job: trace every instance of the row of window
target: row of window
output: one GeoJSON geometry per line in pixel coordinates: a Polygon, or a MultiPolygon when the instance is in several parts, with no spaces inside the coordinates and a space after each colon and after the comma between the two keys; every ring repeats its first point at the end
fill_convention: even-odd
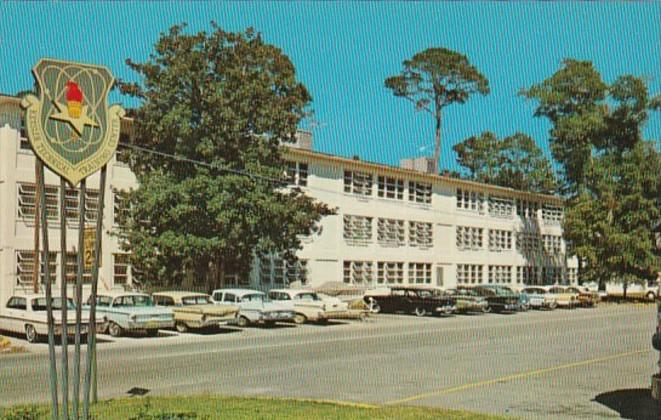
{"type": "MultiPolygon", "coordinates": [[[[18,213],[19,217],[27,219],[33,219],[35,215],[37,202],[36,184],[30,183],[17,183],[18,195],[18,213]]],[[[59,201],[60,187],[52,185],[46,185],[44,195],[46,207],[46,214],[49,219],[57,220],[59,217],[59,201]]],[[[67,188],[65,191],[65,205],[64,209],[67,220],[71,222],[77,222],[79,215],[79,190],[67,188]]],[[[92,223],[96,221],[98,206],[99,191],[95,189],[86,189],[85,194],[85,220],[92,223]]]]}
{"type": "Polygon", "coordinates": [[[259,277],[261,285],[287,285],[293,282],[297,281],[303,284],[307,284],[308,279],[307,260],[299,260],[294,263],[290,263],[281,258],[275,257],[262,257],[259,261],[259,277]]]}
{"type": "MultiPolygon", "coordinates": [[[[356,171],[344,171],[344,192],[347,193],[365,196],[372,196],[374,187],[374,178],[371,173],[356,171]]],[[[405,193],[404,188],[405,184],[403,179],[393,177],[381,176],[377,176],[377,197],[399,200],[404,200],[405,193]]],[[[412,202],[426,204],[431,204],[432,194],[432,184],[423,182],[408,181],[408,200],[412,202]]]]}
{"type": "MultiPolygon", "coordinates": [[[[377,218],[376,229],[377,242],[382,245],[387,246],[402,246],[406,245],[407,233],[408,226],[408,244],[413,247],[427,248],[432,246],[433,242],[433,223],[416,221],[407,221],[399,219],[377,218]]],[[[374,218],[365,216],[351,215],[343,215],[343,236],[346,241],[350,243],[367,243],[372,241],[373,237],[373,222],[374,218]]]]}
{"type": "Polygon", "coordinates": [[[525,254],[539,252],[543,250],[548,253],[557,254],[562,254],[562,237],[559,235],[541,235],[530,232],[517,232],[516,244],[517,250],[525,254]]]}
{"type": "Polygon", "coordinates": [[[431,284],[432,280],[432,263],[412,262],[406,263],[407,272],[407,278],[404,277],[405,271],[405,262],[390,262],[380,261],[375,263],[371,261],[343,261],[343,279],[344,283],[358,285],[387,284],[403,284],[406,282],[409,284],[431,284]]]}
{"type": "MultiPolygon", "coordinates": [[[[546,285],[562,283],[565,278],[567,282],[574,284],[577,283],[577,270],[573,268],[566,269],[566,275],[563,267],[545,266],[541,267],[535,266],[517,266],[515,282],[518,284],[535,285],[546,285]]],[[[479,264],[457,264],[457,269],[456,274],[457,284],[484,284],[484,266],[479,264]]],[[[511,284],[513,281],[513,267],[508,265],[488,265],[486,282],[493,284],[511,284]]]]}
{"type": "Polygon", "coordinates": [[[475,212],[483,215],[487,209],[490,216],[501,218],[512,218],[515,211],[518,216],[529,219],[537,219],[540,207],[542,211],[542,219],[545,224],[559,224],[562,219],[562,215],[563,211],[561,207],[547,204],[542,205],[538,202],[529,200],[517,199],[494,195],[490,195],[485,200],[485,193],[458,188],[456,196],[456,207],[460,209],[475,212]]]}
{"type": "MultiPolygon", "coordinates": [[[[16,253],[16,276],[18,284],[31,284],[33,281],[33,276],[35,265],[35,252],[31,250],[18,250],[16,253]]],[[[112,254],[113,264],[113,280],[114,284],[127,284],[129,273],[129,254],[122,253],[112,254]]],[[[77,259],[77,253],[73,252],[67,252],[65,261],[66,279],[67,283],[75,283],[78,268],[77,259]]],[[[60,273],[58,268],[62,262],[62,252],[49,252],[48,259],[49,275],[53,284],[60,273]]],[[[43,250],[40,256],[40,282],[45,283],[45,260],[43,250]]],[[[83,269],[83,283],[90,283],[92,276],[91,270],[83,269]]]]}

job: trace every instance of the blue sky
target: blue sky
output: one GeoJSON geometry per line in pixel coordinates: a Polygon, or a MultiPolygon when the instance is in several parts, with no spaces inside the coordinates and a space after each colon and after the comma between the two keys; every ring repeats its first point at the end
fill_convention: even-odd
{"type": "MultiPolygon", "coordinates": [[[[108,65],[118,78],[136,79],[123,60],[145,61],[160,33],[174,24],[187,21],[191,31],[210,28],[209,21],[214,20],[226,30],[237,31],[252,26],[263,34],[265,40],[282,48],[295,64],[300,79],[311,91],[317,125],[314,130],[316,150],[344,156],[359,155],[362,159],[397,165],[400,158],[430,154],[433,150],[433,121],[425,114],[415,112],[409,102],[392,96],[382,85],[385,78],[399,72],[403,60],[428,47],[441,46],[461,52],[490,80],[491,94],[445,109],[441,167],[456,169],[452,145],[488,129],[503,137],[519,130],[532,136],[543,149],[548,151],[548,122],[533,116],[534,104],[516,95],[519,89],[545,79],[558,69],[563,57],[591,60],[607,82],[624,73],[647,76],[652,93],[661,93],[661,2],[627,3],[620,2],[468,3],[337,3],[197,3],[35,3],[3,2],[0,6],[0,92],[12,94],[32,86],[31,67],[43,56],[108,65]]],[[[661,139],[661,113],[652,114],[645,133],[648,138],[661,139]]],[[[125,102],[125,98],[115,96],[111,100],[125,102]]]]}

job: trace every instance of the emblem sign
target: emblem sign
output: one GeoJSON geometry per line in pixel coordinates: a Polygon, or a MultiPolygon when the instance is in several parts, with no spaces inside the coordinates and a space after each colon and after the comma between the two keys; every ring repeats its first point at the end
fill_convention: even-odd
{"type": "Polygon", "coordinates": [[[26,110],[26,125],[31,146],[39,158],[52,170],[75,186],[83,179],[98,170],[110,160],[118,145],[120,133],[120,119],[125,113],[120,105],[108,106],[107,98],[115,79],[106,67],[51,59],[41,59],[32,70],[39,87],[39,98],[33,95],[26,96],[21,103],[26,110]]]}

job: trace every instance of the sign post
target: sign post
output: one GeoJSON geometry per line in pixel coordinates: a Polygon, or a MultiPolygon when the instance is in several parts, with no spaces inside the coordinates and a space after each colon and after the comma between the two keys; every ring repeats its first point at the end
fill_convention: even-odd
{"type": "MultiPolygon", "coordinates": [[[[80,349],[82,330],[81,314],[82,300],[82,283],[84,270],[92,270],[90,309],[84,384],[82,418],[89,418],[91,377],[96,377],[96,296],[100,262],[104,196],[106,185],[106,165],[113,155],[118,145],[120,133],[120,121],[125,111],[118,105],[108,106],[108,95],[114,83],[114,78],[108,69],[101,66],[44,58],[38,61],[32,71],[38,86],[38,96],[28,95],[22,99],[29,141],[41,167],[46,166],[53,172],[61,177],[60,188],[61,236],[60,249],[64,266],[66,259],[66,218],[64,201],[66,197],[67,182],[73,189],[79,185],[78,194],[78,248],[75,293],[76,315],[72,413],[74,418],[79,418],[80,388],[80,349]],[[86,191],[87,177],[101,170],[95,228],[86,229],[86,191]]],[[[44,194],[40,198],[43,245],[44,270],[49,337],[50,373],[53,419],[58,419],[58,387],[54,343],[54,333],[51,290],[48,257],[48,232],[44,194]]],[[[62,418],[68,419],[68,392],[67,339],[63,338],[62,378],[62,418]]],[[[62,305],[63,337],[68,329],[66,305],[62,305]]],[[[66,298],[66,269],[62,268],[63,279],[62,298],[66,298]]],[[[41,192],[46,189],[43,175],[40,180],[41,192]]]]}

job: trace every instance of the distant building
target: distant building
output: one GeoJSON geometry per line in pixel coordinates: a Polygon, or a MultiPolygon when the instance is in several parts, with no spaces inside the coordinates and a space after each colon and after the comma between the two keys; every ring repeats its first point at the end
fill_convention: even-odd
{"type": "MultiPolygon", "coordinates": [[[[289,164],[288,174],[290,184],[301,187],[308,195],[339,209],[336,215],[325,217],[314,234],[302,238],[305,247],[298,253],[299,263],[289,267],[281,258],[271,257],[255,261],[251,272],[226,276],[225,286],[238,285],[266,289],[297,281],[312,285],[338,280],[360,286],[398,284],[426,284],[451,287],[461,284],[545,284],[577,282],[576,258],[566,258],[566,246],[562,236],[563,201],[559,198],[441,176],[433,173],[433,162],[430,158],[402,159],[401,168],[314,152],[311,133],[302,131],[283,153],[289,164]]],[[[0,96],[0,303],[12,293],[31,290],[34,257],[35,158],[25,137],[19,101],[16,97],[0,96]]],[[[99,290],[123,288],[132,282],[131,268],[114,235],[119,214],[126,210],[121,191],[137,187],[137,180],[123,160],[120,152],[109,162],[105,207],[99,290]]],[[[66,253],[59,249],[59,179],[47,170],[46,189],[50,237],[50,266],[56,286],[62,283],[59,266],[66,263],[69,283],[75,280],[77,235],[77,191],[67,191],[68,243],[66,253]]],[[[88,224],[94,226],[99,180],[97,174],[88,180],[88,224]]],[[[85,284],[89,284],[90,273],[86,273],[85,284]]],[[[128,132],[128,120],[122,130],[128,132]]]]}

